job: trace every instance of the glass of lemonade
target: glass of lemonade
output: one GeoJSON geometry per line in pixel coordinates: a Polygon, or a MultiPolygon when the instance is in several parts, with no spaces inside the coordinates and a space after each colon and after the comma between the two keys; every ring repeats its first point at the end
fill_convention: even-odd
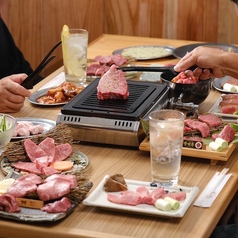
{"type": "Polygon", "coordinates": [[[151,165],[152,181],[157,183],[162,186],[172,186],[178,184],[178,178],[180,170],[181,158],[182,146],[183,142],[184,122],[184,115],[182,112],[175,110],[165,110],[152,111],[149,116],[150,138],[150,149],[151,165]]]}
{"type": "Polygon", "coordinates": [[[65,78],[67,82],[71,82],[77,85],[78,86],[85,84],[86,80],[87,55],[88,39],[88,31],[84,29],[68,29],[67,26],[65,30],[63,27],[63,30],[61,34],[62,44],[63,58],[65,73],[65,78]]]}

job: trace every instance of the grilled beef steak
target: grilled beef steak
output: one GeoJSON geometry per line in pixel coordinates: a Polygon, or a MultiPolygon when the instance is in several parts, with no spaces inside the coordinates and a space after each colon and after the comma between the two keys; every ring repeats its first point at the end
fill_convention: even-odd
{"type": "Polygon", "coordinates": [[[109,70],[102,77],[99,81],[97,88],[97,96],[99,100],[118,99],[123,99],[123,100],[127,99],[129,95],[129,91],[127,82],[125,77],[125,73],[121,70],[117,70],[117,66],[116,65],[112,65],[109,70]]]}

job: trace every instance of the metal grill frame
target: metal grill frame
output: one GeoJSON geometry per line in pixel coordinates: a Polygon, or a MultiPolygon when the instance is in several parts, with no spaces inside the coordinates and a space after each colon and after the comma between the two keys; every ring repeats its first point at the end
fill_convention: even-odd
{"type": "Polygon", "coordinates": [[[109,100],[101,101],[96,98],[97,86],[100,79],[95,79],[91,84],[86,87],[83,91],[68,103],[61,109],[61,114],[65,115],[82,116],[90,118],[90,117],[114,119],[117,120],[133,121],[137,121],[147,113],[157,102],[161,97],[168,97],[167,93],[169,89],[168,89],[167,85],[150,82],[134,81],[128,80],[128,83],[130,95],[128,100],[131,100],[130,97],[133,97],[133,92],[130,92],[131,88],[144,88],[143,92],[138,96],[137,101],[132,107],[129,111],[119,110],[116,106],[116,102],[121,103],[125,105],[127,102],[123,100],[109,100]],[[85,100],[89,98],[91,97],[93,98],[89,100],[93,100],[95,102],[96,106],[81,106],[85,101],[85,100]],[[111,110],[108,109],[108,104],[115,107],[111,110]],[[101,107],[96,107],[100,103],[101,107]]]}

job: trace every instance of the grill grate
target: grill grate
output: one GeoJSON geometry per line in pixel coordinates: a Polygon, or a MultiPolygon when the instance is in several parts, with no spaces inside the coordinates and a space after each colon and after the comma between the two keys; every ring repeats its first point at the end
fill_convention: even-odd
{"type": "Polygon", "coordinates": [[[129,97],[125,100],[119,100],[121,99],[115,100],[116,99],[108,100],[98,100],[97,96],[97,92],[96,89],[92,90],[90,94],[88,93],[86,97],[76,102],[73,107],[76,109],[88,109],[104,111],[116,112],[127,113],[133,113],[147,98],[155,89],[155,87],[154,86],[133,84],[135,83],[132,82],[128,83],[129,91],[129,97]]]}

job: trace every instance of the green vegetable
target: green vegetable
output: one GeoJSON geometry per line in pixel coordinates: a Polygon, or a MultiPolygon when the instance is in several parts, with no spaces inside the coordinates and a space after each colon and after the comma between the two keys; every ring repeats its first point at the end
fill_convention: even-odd
{"type": "Polygon", "coordinates": [[[172,208],[171,204],[163,199],[158,199],[157,201],[156,199],[155,206],[155,207],[159,209],[160,210],[166,211],[170,211],[172,208]]]}
{"type": "Polygon", "coordinates": [[[11,127],[11,123],[8,125],[6,118],[6,117],[4,114],[0,120],[0,132],[6,131],[7,130],[11,127]]]}
{"type": "Polygon", "coordinates": [[[180,205],[179,201],[176,200],[170,197],[165,197],[164,200],[170,203],[172,207],[173,210],[177,210],[180,206],[180,205]]]}
{"type": "Polygon", "coordinates": [[[149,134],[149,122],[140,118],[140,119],[144,133],[147,135],[149,134]]]}
{"type": "Polygon", "coordinates": [[[211,150],[221,152],[223,150],[221,145],[213,141],[214,142],[210,142],[209,145],[209,147],[211,150]]]}
{"type": "Polygon", "coordinates": [[[216,138],[215,143],[217,143],[223,148],[221,149],[226,149],[228,146],[228,142],[225,140],[221,138],[216,138]]]}
{"type": "Polygon", "coordinates": [[[229,126],[233,128],[237,133],[238,131],[238,124],[229,123],[229,126]]]}

